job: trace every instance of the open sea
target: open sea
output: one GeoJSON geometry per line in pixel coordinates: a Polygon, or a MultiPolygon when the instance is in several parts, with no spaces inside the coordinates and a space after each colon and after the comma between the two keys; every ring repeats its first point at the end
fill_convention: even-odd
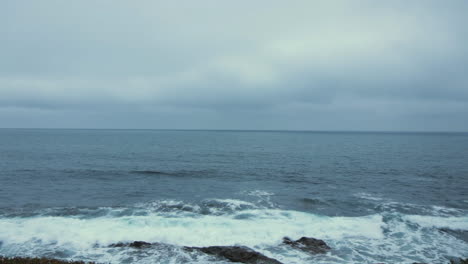
{"type": "Polygon", "coordinates": [[[0,129],[0,256],[38,256],[109,263],[229,263],[214,257],[184,250],[182,246],[206,246],[239,245],[247,246],[286,264],[301,263],[448,263],[451,258],[468,257],[468,133],[402,133],[235,131],[119,130],[0,129]],[[296,239],[305,236],[323,239],[332,249],[328,254],[310,255],[281,243],[284,236],[296,239]],[[154,248],[142,249],[109,247],[110,244],[135,240],[164,243],[154,248]]]}

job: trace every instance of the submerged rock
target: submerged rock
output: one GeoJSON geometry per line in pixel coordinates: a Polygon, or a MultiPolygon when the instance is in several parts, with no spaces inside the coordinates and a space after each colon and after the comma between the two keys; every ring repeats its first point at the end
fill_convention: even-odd
{"type": "Polygon", "coordinates": [[[123,243],[121,242],[109,245],[111,247],[124,247],[141,248],[147,248],[152,246],[154,244],[142,241],[133,241],[135,242],[127,243],[123,243]]]}
{"type": "Polygon", "coordinates": [[[294,241],[287,237],[283,237],[283,243],[312,254],[323,254],[332,249],[322,240],[317,239],[313,238],[303,237],[295,241],[294,241]]]}
{"type": "Polygon", "coordinates": [[[185,247],[185,249],[190,251],[197,250],[202,252],[206,254],[213,255],[225,258],[233,262],[237,262],[249,264],[282,264],[282,263],[274,259],[268,257],[247,247],[239,246],[213,246],[209,247],[185,247]]]}

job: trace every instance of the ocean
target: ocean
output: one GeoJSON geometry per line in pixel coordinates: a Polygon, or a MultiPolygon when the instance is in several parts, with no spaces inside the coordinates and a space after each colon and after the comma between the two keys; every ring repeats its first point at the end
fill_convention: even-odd
{"type": "Polygon", "coordinates": [[[32,129],[0,129],[0,256],[32,256],[112,263],[230,263],[224,260],[198,252],[187,252],[183,246],[208,246],[239,245],[246,246],[284,263],[448,263],[451,258],[468,257],[468,133],[310,132],[300,131],[91,130],[32,129]],[[285,236],[295,239],[305,236],[324,240],[332,249],[328,254],[311,255],[280,243],[285,236]],[[159,242],[159,246],[146,249],[109,246],[115,243],[133,241],[159,242]]]}

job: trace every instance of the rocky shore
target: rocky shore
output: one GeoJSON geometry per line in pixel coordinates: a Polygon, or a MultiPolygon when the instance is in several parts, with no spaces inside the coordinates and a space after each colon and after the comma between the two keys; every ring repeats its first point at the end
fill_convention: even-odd
{"type": "MultiPolygon", "coordinates": [[[[189,252],[197,251],[206,254],[215,256],[221,259],[228,260],[232,262],[250,264],[283,264],[283,263],[275,259],[266,256],[248,247],[242,246],[211,246],[209,247],[183,247],[183,249],[189,252]]],[[[319,254],[325,254],[332,249],[323,240],[307,237],[303,237],[297,240],[293,240],[287,237],[284,237],[282,244],[305,252],[312,255],[319,254]]],[[[45,258],[39,258],[15,257],[9,258],[0,256],[0,264],[95,264],[94,262],[72,261],[68,261],[45,258]]],[[[119,242],[121,243],[110,244],[109,247],[129,247],[143,250],[146,248],[157,247],[155,246],[165,245],[161,243],[151,243],[143,241],[136,241],[128,243],[119,242]]],[[[460,259],[456,260],[450,260],[450,264],[468,264],[468,259],[460,259]]],[[[410,263],[413,264],[430,264],[428,263],[410,263]]],[[[374,263],[377,264],[386,264],[384,263],[374,263]]]]}

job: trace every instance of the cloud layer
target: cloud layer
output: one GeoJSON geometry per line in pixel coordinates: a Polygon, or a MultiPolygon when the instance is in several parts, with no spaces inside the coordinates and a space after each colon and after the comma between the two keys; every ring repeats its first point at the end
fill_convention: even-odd
{"type": "Polygon", "coordinates": [[[467,1],[393,1],[389,2],[361,1],[240,1],[230,2],[213,0],[168,2],[158,1],[6,1],[0,2],[0,127],[46,127],[248,129],[374,130],[423,130],[468,131],[468,52],[467,1]]]}

